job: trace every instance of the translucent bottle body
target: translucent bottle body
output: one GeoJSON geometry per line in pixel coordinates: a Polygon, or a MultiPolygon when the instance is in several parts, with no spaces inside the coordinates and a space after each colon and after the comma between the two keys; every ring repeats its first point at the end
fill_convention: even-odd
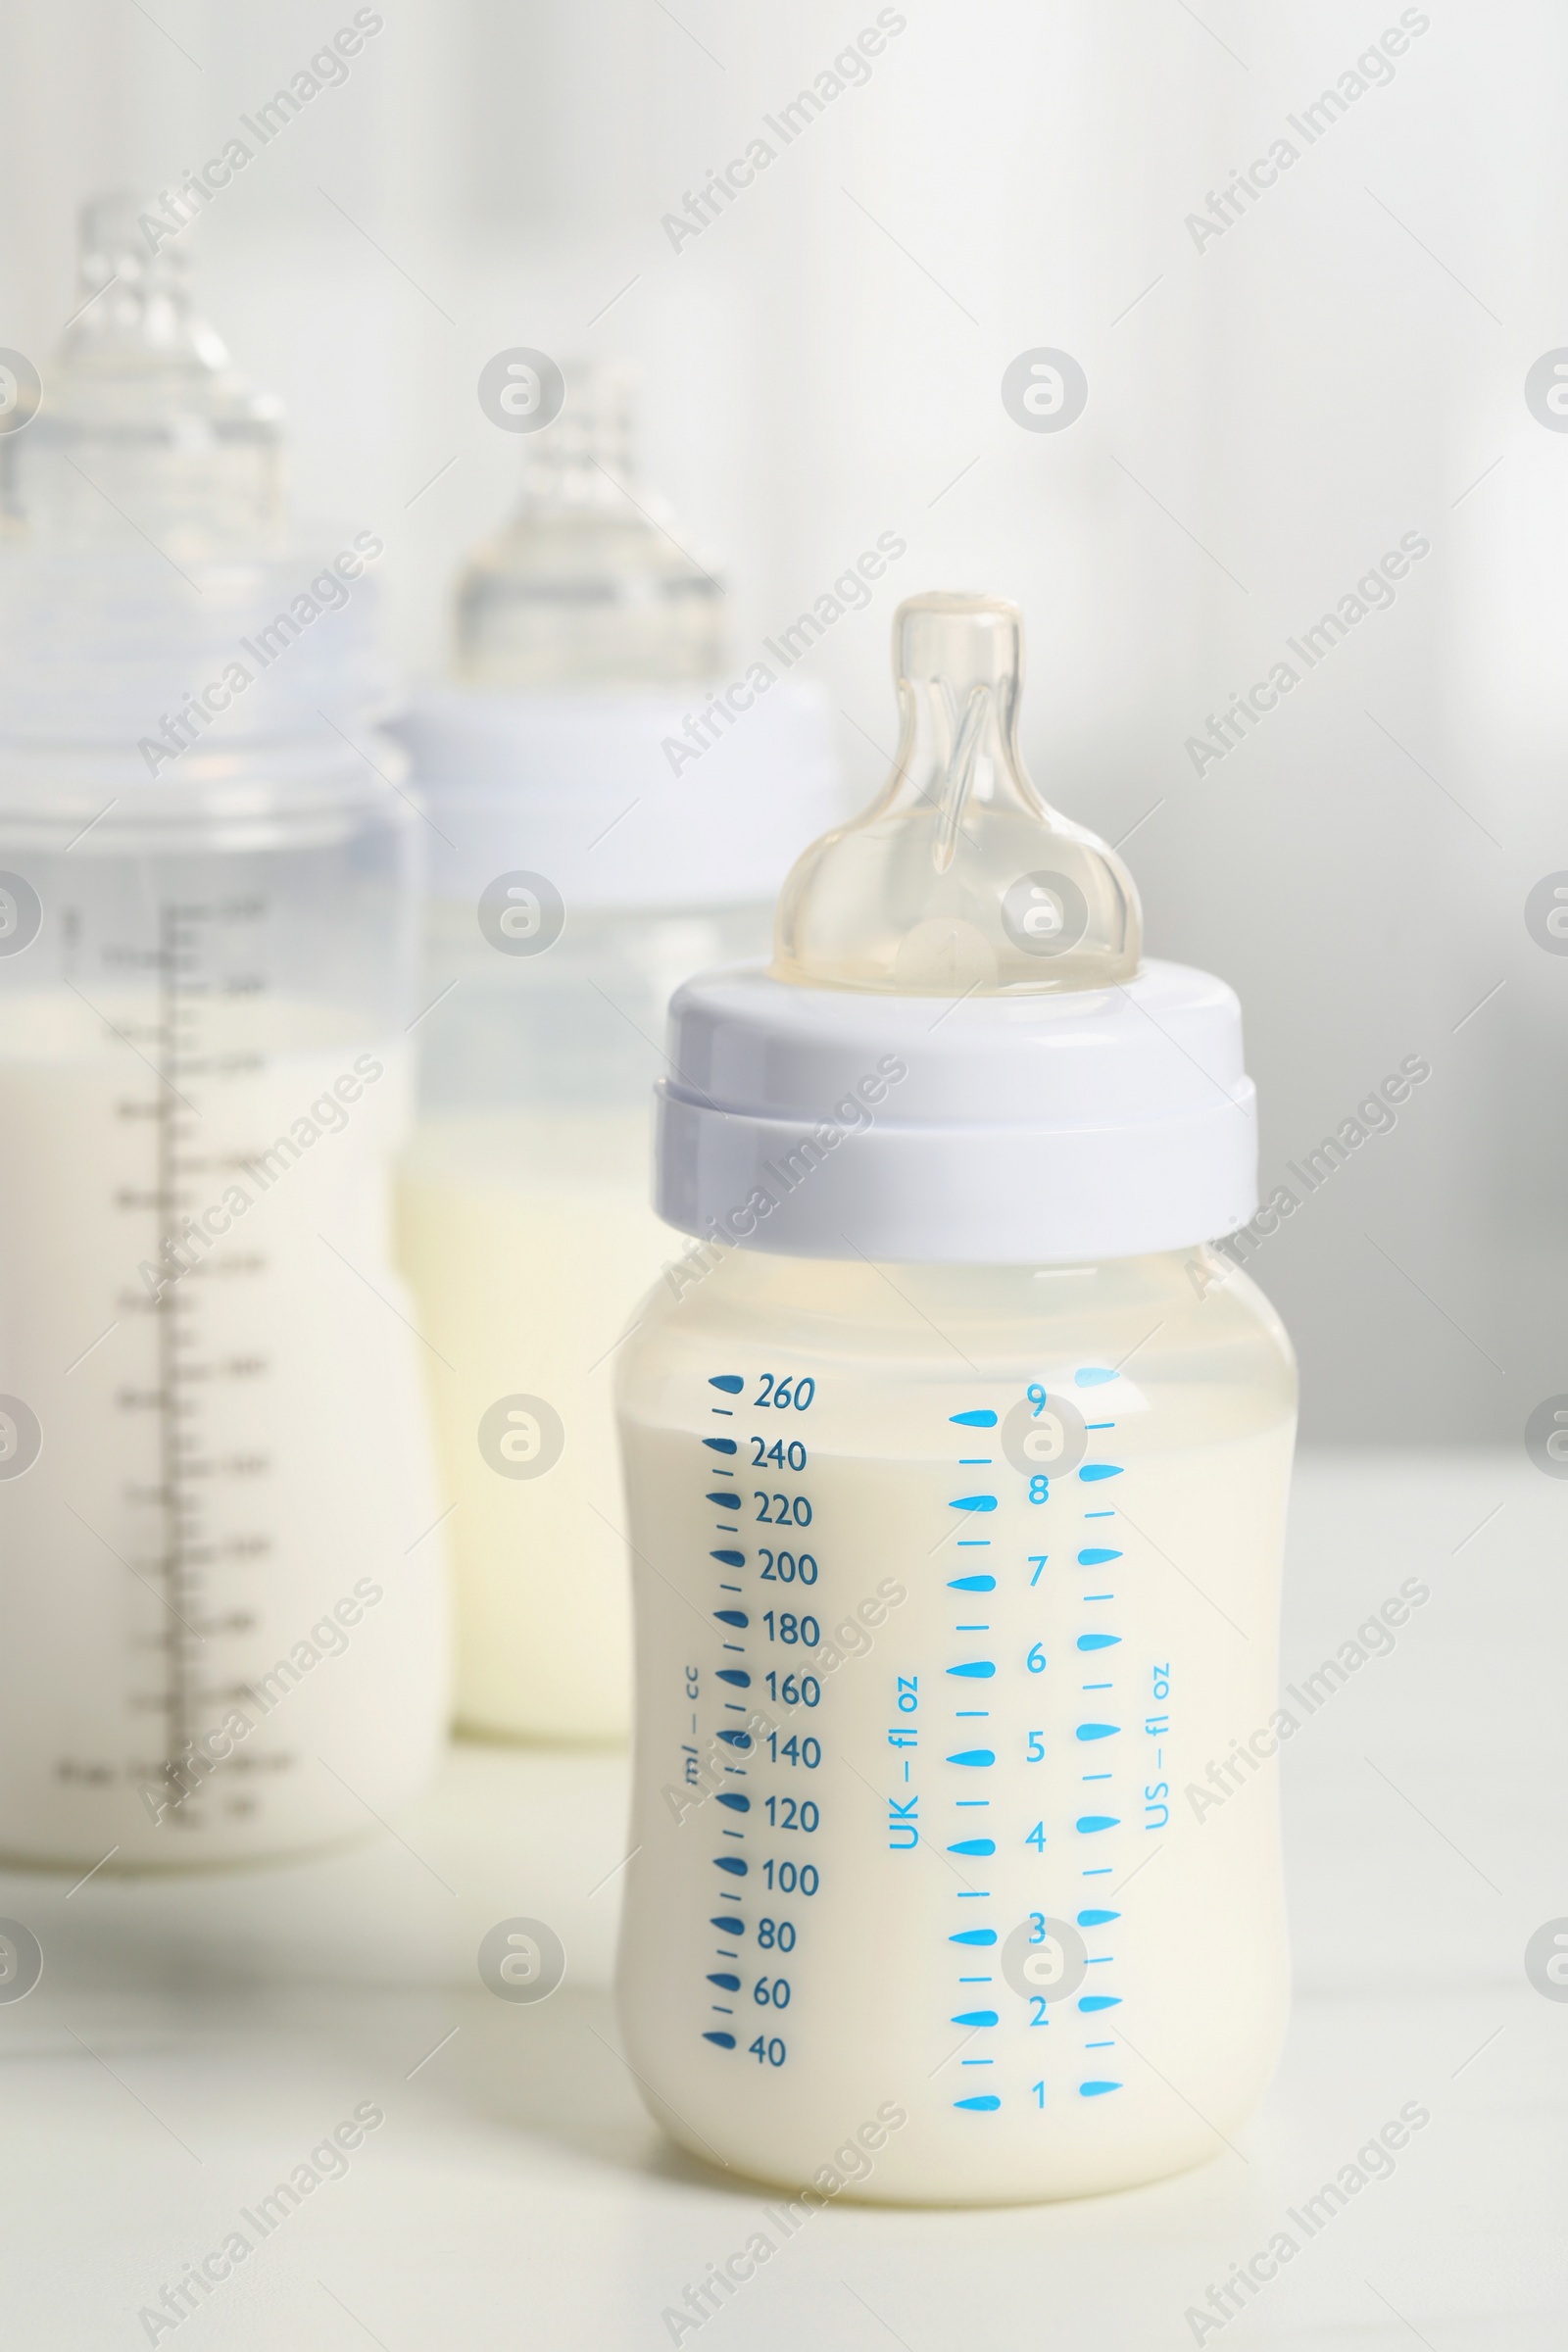
{"type": "Polygon", "coordinates": [[[660,2122],[694,2153],[796,2189],[859,2136],[846,2194],[892,2201],[1001,2202],[1090,2192],[1158,2177],[1212,2155],[1269,2080],[1283,2032],[1288,1977],[1275,1802],[1266,1775],[1214,1802],[1209,1764],[1271,1723],[1281,1553],[1295,1413],[1295,1367],[1279,1321],[1247,1280],[1198,1251],[1086,1266],[961,1268],[808,1261],[734,1251],[646,1308],[617,1369],[636,1599],[638,1726],[619,1994],[626,2048],[660,2122]]]}
{"type": "Polygon", "coordinates": [[[509,1738],[622,1739],[630,1719],[630,1623],[612,1389],[615,1351],[636,1301],[681,1246],[647,1204],[652,1081],[663,1064],[656,1046],[673,987],[704,959],[756,952],[767,935],[765,907],[574,911],[548,955],[516,958],[498,953],[479,930],[472,903],[435,901],[427,912],[426,994],[435,1006],[420,1023],[420,1118],[399,1181],[399,1254],[433,1348],[430,1377],[458,1606],[458,1721],[468,1730],[509,1738]],[[485,1414],[511,1396],[542,1398],[562,1422],[563,1449],[533,1476],[481,1440],[485,1414]]]}
{"type": "Polygon", "coordinates": [[[11,1858],[118,1868],[254,1858],[354,1836],[413,1791],[431,1766],[444,1727],[445,1629],[438,1538],[413,1550],[440,1513],[427,1455],[416,1341],[389,1254],[390,1161],[409,1120],[410,823],[405,808],[337,782],[283,796],[231,760],[220,790],[142,788],[81,831],[96,786],[39,750],[30,781],[4,780],[0,864],[26,886],[22,941],[0,963],[0,1382],[25,1411],[0,1489],[0,1850],[11,1858]]]}

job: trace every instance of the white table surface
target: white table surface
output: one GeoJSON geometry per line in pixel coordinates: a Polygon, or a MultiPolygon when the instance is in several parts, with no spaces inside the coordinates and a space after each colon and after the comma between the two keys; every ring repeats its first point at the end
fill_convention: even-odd
{"type": "MultiPolygon", "coordinates": [[[[148,2341],[137,2313],[363,2100],[380,2105],[386,2123],[177,2329],[179,2352],[322,2352],[659,2347],[673,2340],[662,2312],[754,2231],[764,2196],[670,2149],[645,2116],[617,2046],[609,1989],[626,1800],[623,1756],[459,1746],[431,1794],[368,1843],[299,1867],[131,1881],[0,1874],[0,1913],[27,1923],[46,1950],[45,1978],[26,2001],[0,2007],[0,2343],[10,2352],[109,2352],[148,2341]],[[551,1921],[570,1956],[566,1984],[538,2007],[499,2002],[478,1983],[474,1950],[488,1926],[518,1914],[551,1921]]],[[[1428,2129],[1207,2344],[1366,2352],[1556,2352],[1568,2338],[1568,2003],[1544,1999],[1523,1973],[1527,1936],[1568,1909],[1568,1488],[1540,1475],[1520,1452],[1508,1455],[1307,1457],[1297,1482],[1287,1611],[1286,1679],[1309,1670],[1411,1573],[1431,1583],[1432,1600],[1286,1747],[1284,1790],[1298,1987],[1292,2034],[1279,2078],[1258,2116],[1202,2170],[1149,2189],[1055,2206],[960,2213],[833,2207],[816,2214],[690,2343],[748,2351],[1163,2352],[1198,2340],[1185,2315],[1409,2099],[1431,2109],[1428,2129]]]]}

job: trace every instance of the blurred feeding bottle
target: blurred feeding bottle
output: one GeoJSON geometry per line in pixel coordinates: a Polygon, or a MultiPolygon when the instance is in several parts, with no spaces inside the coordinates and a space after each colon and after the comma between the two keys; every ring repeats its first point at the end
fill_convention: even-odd
{"type": "Polygon", "coordinates": [[[1236,996],[1208,974],[1141,958],[1138,898],[1115,854],[1041,802],[1017,757],[1020,615],[1001,599],[929,594],[900,608],[894,644],[904,736],[883,798],[804,855],[781,894],[774,961],[704,974],[676,993],[660,1102],[655,1199],[665,1220],[693,1238],[678,1294],[652,1293],[617,1364],[637,1620],[637,1736],[618,1994],[626,2048],[655,2114],[690,2151],[793,2188],[857,2156],[834,2189],[882,2201],[994,2203],[1084,2193],[1155,2178],[1215,2154],[1267,2083],[1285,2025],[1287,1965],[1271,1744],[1281,1552],[1295,1419],[1295,1365],[1280,1322],[1245,1275],[1206,1246],[1253,1213],[1257,1146],[1236,996]]]}
{"type": "Polygon", "coordinates": [[[215,334],[192,314],[177,246],[149,254],[132,198],[106,197],[83,215],[83,302],[31,424],[0,445],[0,1849],[9,1858],[118,1868],[246,1859],[339,1840],[413,1792],[432,1763],[443,1727],[445,1631],[434,1494],[408,1308],[389,1261],[389,1171],[411,1096],[412,811],[368,764],[399,772],[396,749],[370,730],[388,696],[372,629],[372,532],[301,540],[282,519],[280,412],[237,382],[215,334]]]}
{"type": "Polygon", "coordinates": [[[533,439],[518,514],[466,565],[458,588],[458,683],[419,694],[404,730],[432,825],[418,1125],[400,1188],[401,1253],[436,1353],[430,1363],[458,1592],[459,1722],[483,1734],[573,1740],[623,1737],[630,1714],[629,1592],[616,1484],[612,1364],[630,1307],[669,1256],[669,1237],[648,1207],[649,1103],[666,1004],[677,983],[706,962],[764,947],[772,896],[792,858],[835,809],[823,701],[789,677],[729,701],[723,726],[710,719],[730,627],[722,586],[652,518],[664,511],[632,473],[625,372],[568,368],[564,410],[533,439]]]}

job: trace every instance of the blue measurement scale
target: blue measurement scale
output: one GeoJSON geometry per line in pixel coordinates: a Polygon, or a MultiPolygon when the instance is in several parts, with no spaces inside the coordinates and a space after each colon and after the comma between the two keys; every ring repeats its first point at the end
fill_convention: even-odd
{"type": "MultiPolygon", "coordinates": [[[[1114,1849],[1134,1802],[1123,1706],[1116,1565],[1121,1560],[1111,1484],[1125,1473],[1113,1456],[1115,1422],[1108,1410],[1090,1422],[1037,1382],[1005,1416],[1015,1441],[1002,1451],[1003,1414],[984,1406],[950,1415],[956,1437],[954,1482],[969,1490],[950,1499],[964,1531],[953,1539],[964,1570],[945,1580],[954,1604],[951,1657],[928,1702],[945,1769],[933,1817],[960,1881],[951,1891],[952,2007],[945,2022],[966,2035],[954,2063],[965,2078],[952,2104],[975,2116],[998,2114],[1010,2097],[1046,2107],[1054,2086],[1016,2047],[1018,2032],[1052,2031],[1055,2073],[1082,2098],[1103,2097],[1121,2088],[1110,2015],[1122,2002],[1114,1987],[1118,1911],[1102,1898],[1102,1885],[1121,1875],[1114,1849]],[[1033,1856],[1034,1904],[1020,1924],[985,1882],[1005,1877],[1016,1885],[1018,1848],[1033,1856]],[[1033,1641],[1027,1596],[1044,1589],[1057,1633],[1033,1641]],[[1019,1487],[1029,1515],[1023,1552],[1012,1539],[1019,1487]]],[[[1075,1395],[1091,1397],[1117,1380],[1113,1369],[1087,1364],[1072,1375],[1075,1395]]]]}
{"type": "MultiPolygon", "coordinates": [[[[1119,2091],[1116,1885],[1144,1859],[1135,1847],[1166,1818],[1147,1783],[1138,1733],[1164,1734],[1164,1718],[1147,1715],[1143,1661],[1124,1653],[1115,1369],[1083,1363],[1052,1389],[1037,1381],[1000,1402],[947,1413],[945,1512],[952,1516],[925,1567],[951,1612],[941,1661],[894,1675],[886,1847],[898,1855],[934,1843],[947,1865],[940,1901],[947,1956],[943,2034],[952,2044],[950,2105],[975,2117],[1119,2091]]],[[[825,1810],[817,1769],[833,1756],[832,1711],[823,1712],[821,1583],[806,1471],[813,1377],[710,1375],[709,1433],[699,1440],[709,1541],[711,1664],[687,1670],[691,1748],[710,1829],[701,2035],[713,2048],[772,2069],[788,2065],[792,1969],[810,1966],[809,1907],[823,1881],[809,1844],[825,1810]]],[[[1151,1690],[1157,1703],[1169,1691],[1165,1669],[1154,1668],[1151,1690]]]]}
{"type": "MultiPolygon", "coordinates": [[[[749,1441],[718,1427],[702,1440],[710,1524],[719,1658],[710,1676],[718,1695],[706,1769],[722,1783],[710,1791],[722,1815],[713,1866],[730,1907],[710,1914],[710,2022],[702,2037],[720,2051],[741,2049],[763,2065],[782,2067],[788,2055],[784,2034],[771,2030],[792,1999],[791,1980],[777,1965],[797,1947],[796,1920],[760,1904],[768,1897],[811,1899],[821,1885],[818,1865],[791,1854],[760,1853],[758,1833],[810,1836],[821,1824],[818,1800],[764,1779],[764,1766],[814,1772],[822,1761],[821,1738],[779,1726],[821,1705],[821,1680],[808,1667],[820,1639],[820,1622],[808,1609],[786,1604],[817,1584],[819,1564],[798,1536],[811,1526],[811,1499],[799,1490],[754,1486],[757,1475],[803,1473],[808,1459],[805,1442],[783,1423],[780,1436],[749,1441]],[[749,1496],[752,1523],[776,1532],[776,1542],[746,1546],[740,1541],[749,1496]],[[762,1962],[742,1972],[742,1943],[749,1939],[762,1962]],[[740,2011],[744,1995],[761,2027],[751,2036],[740,2011]],[[758,1606],[758,1591],[763,1582],[776,1588],[758,1606]]],[[[815,1384],[808,1376],[793,1383],[764,1373],[755,1385],[755,1409],[804,1414],[814,1399],[815,1384]]],[[[710,1376],[712,1421],[735,1424],[746,1381],[737,1373],[710,1376]]],[[[701,1676],[688,1670],[693,1700],[701,1695],[701,1676]]],[[[691,1732],[699,1737],[699,1715],[694,1706],[691,1732]]]]}

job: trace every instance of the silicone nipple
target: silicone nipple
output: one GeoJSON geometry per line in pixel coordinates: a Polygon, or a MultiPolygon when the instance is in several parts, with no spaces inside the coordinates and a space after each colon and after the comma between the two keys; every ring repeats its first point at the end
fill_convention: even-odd
{"type": "Polygon", "coordinates": [[[129,545],[138,534],[176,554],[268,535],[279,518],[281,501],[281,407],[274,398],[253,392],[235,376],[220,338],[196,313],[186,282],[186,256],[174,238],[150,239],[136,197],[118,193],[97,197],[84,206],[79,220],[80,306],[46,375],[42,408],[32,429],[6,445],[5,506],[49,538],[129,545]]]}
{"type": "Polygon", "coordinates": [[[914,995],[1029,994],[1092,989],[1134,977],[1141,957],[1141,912],[1132,878],[1110,848],[1044,804],[1024,770],[1016,742],[1022,660],[1021,616],[1014,604],[996,598],[934,591],[904,603],[894,617],[894,661],[903,731],[892,774],[882,796],[858,819],[823,836],[798,861],[780,893],[773,975],[800,984],[914,995]]]}
{"type": "Polygon", "coordinates": [[[562,412],[526,442],[520,500],[507,522],[470,551],[457,586],[455,667],[469,684],[516,688],[585,684],[628,686],[716,675],[723,663],[729,609],[725,588],[670,535],[668,509],[642,482],[636,461],[635,384],[628,368],[616,363],[571,363],[567,367],[562,412]]]}

